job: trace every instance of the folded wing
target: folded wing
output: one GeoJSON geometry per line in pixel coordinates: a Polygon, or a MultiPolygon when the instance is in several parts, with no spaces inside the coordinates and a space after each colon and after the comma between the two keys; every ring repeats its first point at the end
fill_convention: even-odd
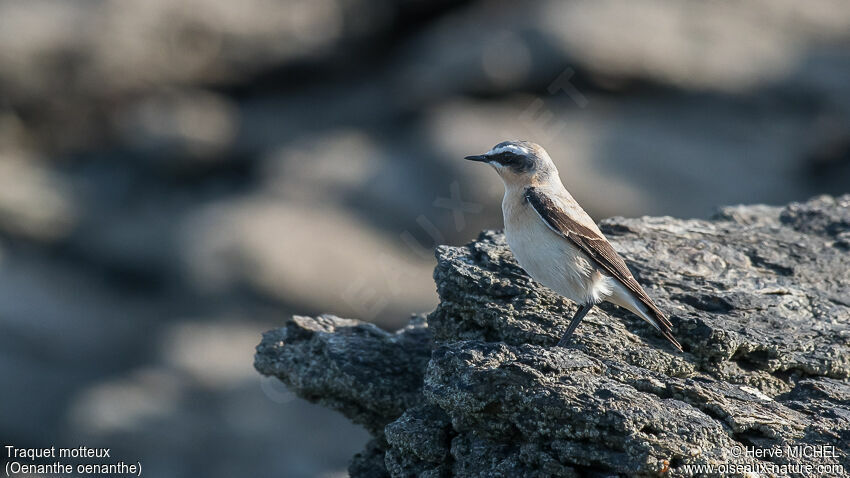
{"type": "Polygon", "coordinates": [[[644,305],[652,312],[653,324],[663,335],[681,351],[681,346],[673,336],[669,319],[654,303],[635,279],[622,258],[605,238],[595,231],[570,218],[552,199],[535,187],[528,187],[524,197],[549,228],[574,244],[611,276],[620,282],[644,305]]]}

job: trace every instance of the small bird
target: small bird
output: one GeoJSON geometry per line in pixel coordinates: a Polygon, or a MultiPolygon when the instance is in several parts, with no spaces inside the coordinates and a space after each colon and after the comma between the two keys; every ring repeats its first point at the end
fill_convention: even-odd
{"type": "Polygon", "coordinates": [[[623,260],[608,241],[591,218],[567,191],[551,158],[541,146],[527,141],[506,141],[498,144],[485,154],[468,156],[464,159],[487,163],[493,166],[505,184],[505,190],[502,205],[507,242],[522,268],[535,280],[580,305],[558,345],[565,346],[584,316],[597,304],[606,301],[627,309],[651,324],[681,352],[681,346],[673,336],[669,319],[655,304],[635,279],[623,260]]]}

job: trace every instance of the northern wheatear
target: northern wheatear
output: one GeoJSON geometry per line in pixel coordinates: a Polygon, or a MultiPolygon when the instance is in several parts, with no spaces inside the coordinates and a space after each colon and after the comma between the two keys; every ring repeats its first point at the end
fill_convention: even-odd
{"type": "Polygon", "coordinates": [[[567,343],[577,326],[594,305],[606,301],[628,309],[652,325],[681,352],[681,347],[671,333],[671,324],[666,316],[654,303],[635,279],[623,260],[604,236],[591,218],[574,199],[562,184],[556,167],[546,151],[537,144],[524,141],[501,142],[483,155],[469,156],[465,159],[491,164],[504,182],[505,194],[502,203],[506,239],[518,262],[533,279],[578,304],[579,308],[558,345],[563,346],[567,343]]]}

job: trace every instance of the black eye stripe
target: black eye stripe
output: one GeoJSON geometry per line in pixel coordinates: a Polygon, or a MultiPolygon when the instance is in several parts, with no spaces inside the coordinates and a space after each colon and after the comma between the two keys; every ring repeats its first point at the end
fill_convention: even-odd
{"type": "Polygon", "coordinates": [[[492,159],[505,166],[507,166],[519,173],[530,171],[533,166],[533,158],[524,155],[520,155],[510,151],[505,151],[492,156],[492,159]]]}
{"type": "Polygon", "coordinates": [[[491,158],[503,164],[512,164],[518,162],[524,158],[514,153],[507,151],[496,154],[491,158]]]}

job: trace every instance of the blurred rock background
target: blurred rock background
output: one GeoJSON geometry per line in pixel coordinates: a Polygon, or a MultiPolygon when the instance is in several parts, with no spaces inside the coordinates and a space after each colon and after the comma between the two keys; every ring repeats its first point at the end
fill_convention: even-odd
{"type": "Polygon", "coordinates": [[[850,192],[850,9],[843,0],[719,2],[656,0],[621,1],[301,0],[0,0],[0,377],[4,388],[0,418],[0,442],[21,447],[105,445],[120,459],[142,462],[146,475],[159,477],[340,476],[367,436],[332,413],[293,398],[280,384],[261,380],[252,368],[253,349],[262,333],[290,314],[327,312],[375,321],[389,328],[437,303],[431,276],[434,243],[466,243],[483,227],[500,227],[501,184],[493,172],[459,159],[510,138],[540,141],[556,160],[568,187],[597,219],[612,215],[709,216],[719,204],[783,203],[817,194],[850,192]]]}

